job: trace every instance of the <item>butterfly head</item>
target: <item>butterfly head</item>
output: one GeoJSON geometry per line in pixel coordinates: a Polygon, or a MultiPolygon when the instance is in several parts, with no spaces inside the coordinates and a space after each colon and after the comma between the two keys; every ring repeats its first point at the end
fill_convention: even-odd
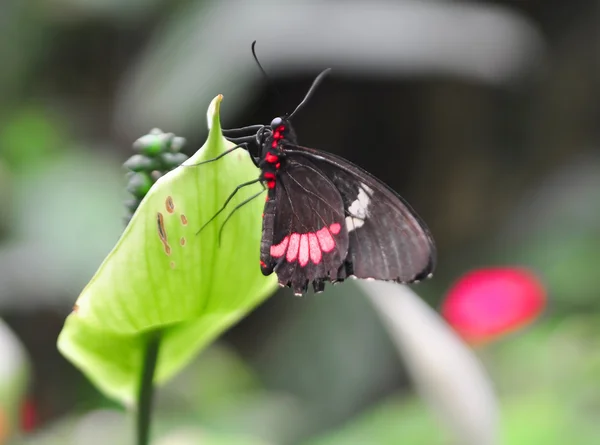
{"type": "Polygon", "coordinates": [[[270,134],[272,141],[278,144],[284,140],[295,145],[296,141],[296,137],[294,132],[289,121],[286,117],[277,117],[272,120],[270,127],[270,134]]]}
{"type": "Polygon", "coordinates": [[[277,117],[273,119],[270,125],[272,130],[273,131],[274,131],[279,127],[284,124],[284,122],[283,118],[279,117],[277,117]]]}

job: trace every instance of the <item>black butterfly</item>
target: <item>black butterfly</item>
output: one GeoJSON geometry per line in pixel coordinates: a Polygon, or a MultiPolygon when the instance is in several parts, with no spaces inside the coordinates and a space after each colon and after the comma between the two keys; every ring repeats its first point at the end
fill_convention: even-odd
{"type": "MultiPolygon", "coordinates": [[[[388,186],[361,168],[342,158],[319,150],[299,146],[289,119],[300,109],[329,70],[325,70],[318,76],[304,99],[290,115],[275,118],[269,126],[259,125],[224,131],[228,133],[251,131],[256,133],[251,136],[228,139],[242,143],[220,156],[241,147],[247,149],[250,141],[262,148],[260,156],[251,158],[262,171],[258,179],[239,185],[217,214],[224,210],[231,198],[241,188],[259,181],[268,190],[263,217],[263,227],[260,254],[260,264],[263,275],[277,274],[280,286],[290,286],[297,295],[305,293],[310,282],[316,292],[323,291],[326,281],[339,282],[349,277],[394,281],[404,283],[416,282],[431,276],[435,263],[436,251],[433,239],[426,225],[405,201],[388,186]]],[[[263,190],[237,206],[235,210],[261,194],[263,190]]]]}

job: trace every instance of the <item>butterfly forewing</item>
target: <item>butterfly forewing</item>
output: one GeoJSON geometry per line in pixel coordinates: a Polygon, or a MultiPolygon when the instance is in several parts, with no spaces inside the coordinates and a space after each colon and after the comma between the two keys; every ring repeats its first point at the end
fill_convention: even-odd
{"type": "Polygon", "coordinates": [[[263,273],[268,276],[273,270],[277,273],[280,284],[292,287],[295,293],[303,293],[309,283],[316,282],[316,288],[325,281],[335,281],[341,278],[338,274],[348,252],[348,234],[346,228],[343,198],[335,184],[308,159],[302,159],[301,164],[293,159],[286,159],[285,168],[278,177],[275,189],[270,191],[265,207],[261,248],[261,264],[263,273]]]}
{"type": "Polygon", "coordinates": [[[435,264],[435,247],[430,233],[426,225],[402,198],[386,185],[362,169],[346,160],[330,154],[298,146],[285,146],[284,150],[288,160],[292,159],[301,164],[308,161],[332,182],[342,199],[344,210],[344,225],[348,234],[349,244],[347,256],[343,265],[347,274],[362,278],[370,278],[403,282],[411,282],[423,279],[431,273],[435,264]]]}

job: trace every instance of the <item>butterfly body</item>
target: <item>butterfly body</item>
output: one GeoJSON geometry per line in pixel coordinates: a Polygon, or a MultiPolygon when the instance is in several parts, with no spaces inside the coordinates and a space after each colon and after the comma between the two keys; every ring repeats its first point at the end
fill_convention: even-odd
{"type": "Polygon", "coordinates": [[[268,190],[264,209],[260,259],[261,272],[266,275],[276,272],[280,285],[291,287],[297,295],[304,293],[311,282],[315,291],[323,291],[325,282],[339,282],[349,277],[410,282],[418,281],[430,275],[435,264],[435,247],[428,229],[412,209],[392,190],[373,176],[346,160],[328,153],[297,145],[296,136],[288,119],[276,117],[269,127],[263,127],[257,136],[257,142],[263,147],[257,164],[261,170],[260,179],[268,190]]]}
{"type": "MultiPolygon", "coordinates": [[[[233,196],[241,188],[260,181],[267,189],[260,250],[260,268],[265,276],[276,272],[280,286],[290,286],[297,295],[304,294],[311,283],[316,292],[323,291],[326,282],[338,282],[350,277],[411,283],[430,277],[435,266],[436,251],[433,239],[426,225],[409,205],[394,191],[374,176],[344,158],[322,151],[298,145],[296,135],[290,122],[295,113],[306,104],[316,87],[331,70],[327,69],[318,75],[303,100],[292,113],[273,119],[270,125],[258,125],[223,131],[231,135],[251,131],[255,133],[250,136],[228,138],[240,144],[220,156],[205,162],[211,162],[240,147],[249,150],[249,143],[256,143],[260,148],[260,156],[251,158],[261,171],[257,179],[238,186],[219,211],[202,227],[200,231],[225,209],[233,196]]],[[[237,206],[225,221],[239,208],[263,192],[259,192],[237,206]]],[[[254,57],[262,71],[266,75],[254,53],[254,41],[252,48],[254,57]]]]}

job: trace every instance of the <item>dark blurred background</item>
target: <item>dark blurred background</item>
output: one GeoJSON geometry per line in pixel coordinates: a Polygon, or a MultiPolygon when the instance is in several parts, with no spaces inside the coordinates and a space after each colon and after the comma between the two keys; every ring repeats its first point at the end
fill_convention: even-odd
{"type": "MultiPolygon", "coordinates": [[[[0,317],[27,353],[0,353],[6,376],[0,371],[0,412],[2,388],[10,393],[25,429],[35,429],[41,436],[30,443],[93,443],[56,439],[84,427],[81,422],[117,422],[113,408],[55,348],[56,338],[75,298],[119,237],[126,193],[122,164],[132,153],[131,143],[154,126],[186,137],[188,154],[201,146],[207,133],[205,113],[210,99],[223,92],[222,119],[226,128],[266,122],[295,108],[318,72],[329,66],[334,70],[294,122],[301,144],[343,155],[379,177],[405,197],[429,225],[438,244],[439,264],[435,278],[415,290],[435,308],[454,279],[470,268],[498,264],[523,264],[535,270],[548,286],[550,302],[545,315],[534,326],[478,351],[496,386],[503,414],[502,433],[506,444],[600,443],[600,322],[597,267],[600,256],[600,101],[600,3],[592,0],[450,1],[284,1],[46,0],[41,2],[1,0],[0,9],[0,317]],[[256,38],[258,57],[272,80],[263,79],[251,56],[250,45],[256,38]]],[[[429,412],[412,390],[403,366],[371,307],[357,292],[339,287],[317,298],[293,299],[284,290],[264,303],[159,394],[159,433],[184,424],[249,435],[273,443],[351,443],[347,437],[372,437],[372,443],[436,443],[429,412]]]]}

